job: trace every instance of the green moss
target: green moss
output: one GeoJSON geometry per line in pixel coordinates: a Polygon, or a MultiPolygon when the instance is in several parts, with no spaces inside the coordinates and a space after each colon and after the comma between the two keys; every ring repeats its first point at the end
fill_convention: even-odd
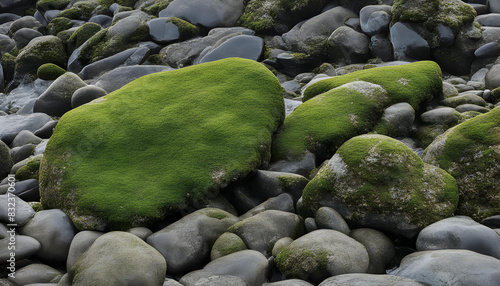
{"type": "Polygon", "coordinates": [[[58,77],[63,74],[67,71],[56,65],[51,63],[47,63],[42,65],[38,68],[37,73],[38,78],[45,80],[54,80],[58,78],[58,77]]]}
{"type": "Polygon", "coordinates": [[[161,11],[168,7],[168,5],[174,0],[162,0],[164,1],[159,1],[150,6],[142,8],[141,10],[149,14],[150,15],[158,16],[160,11],[161,11]]]}
{"type": "Polygon", "coordinates": [[[62,10],[67,7],[70,2],[70,0],[41,0],[37,1],[36,6],[37,10],[43,11],[54,10],[62,10]]]}
{"type": "Polygon", "coordinates": [[[331,89],[353,81],[358,81],[360,80],[378,84],[388,91],[390,99],[393,103],[406,102],[410,104],[414,109],[418,110],[420,104],[438,95],[442,92],[442,76],[440,67],[436,63],[429,61],[423,61],[405,65],[374,68],[366,70],[362,70],[320,81],[308,87],[304,93],[304,102],[315,96],[325,92],[331,89]]]}
{"type": "Polygon", "coordinates": [[[224,211],[216,209],[208,209],[205,211],[205,215],[209,217],[214,218],[221,220],[232,217],[232,215],[224,211]]]}
{"type": "MultiPolygon", "coordinates": [[[[43,205],[51,208],[72,209],[72,216],[81,217],[91,214],[109,222],[108,227],[116,229],[127,228],[138,222],[145,223],[163,218],[166,214],[184,207],[186,203],[203,200],[208,196],[213,196],[221,186],[247,175],[261,165],[268,152],[272,133],[281,121],[284,114],[284,104],[281,95],[281,86],[274,76],[260,64],[253,61],[233,58],[145,76],[104,97],[93,104],[86,104],[67,113],[60,120],[45,152],[40,180],[43,205]]],[[[88,226],[80,224],[80,228],[88,226]]]]}
{"type": "Polygon", "coordinates": [[[61,66],[65,66],[67,59],[65,50],[60,39],[54,36],[45,36],[33,40],[32,42],[22,49],[16,59],[15,74],[22,74],[29,73],[35,75],[40,66],[46,63],[52,63],[61,66]]]}
{"type": "Polygon", "coordinates": [[[273,161],[285,159],[300,159],[307,149],[317,156],[317,160],[321,162],[331,157],[344,142],[355,136],[369,132],[375,125],[381,115],[386,104],[388,104],[387,95],[381,88],[365,93],[357,91],[355,87],[347,86],[341,86],[311,99],[300,105],[286,118],[284,123],[280,128],[273,143],[273,161]]]}
{"type": "Polygon", "coordinates": [[[1,63],[5,77],[5,80],[11,80],[14,73],[16,57],[12,55],[9,53],[4,53],[1,59],[1,63]]]}
{"type": "Polygon", "coordinates": [[[170,17],[166,22],[167,23],[171,22],[172,23],[178,27],[180,35],[180,40],[183,40],[191,38],[199,34],[199,28],[192,24],[186,21],[179,18],[174,17],[170,17]]]}
{"type": "Polygon", "coordinates": [[[152,54],[154,55],[150,55],[147,59],[148,64],[155,65],[162,65],[164,64],[162,58],[159,54],[152,54]]]}
{"type": "Polygon", "coordinates": [[[299,279],[308,280],[311,272],[320,269],[326,270],[328,259],[327,255],[324,251],[320,251],[317,253],[304,249],[300,251],[294,252],[290,251],[288,247],[285,247],[278,255],[275,259],[275,263],[281,273],[285,275],[287,279],[299,279]]]}
{"type": "Polygon", "coordinates": [[[86,23],[76,30],[71,36],[68,41],[73,42],[74,42],[75,48],[76,48],[80,47],[83,43],[89,39],[101,30],[101,26],[95,23],[86,23]]]}
{"type": "Polygon", "coordinates": [[[38,212],[43,210],[42,206],[40,202],[28,202],[28,204],[32,207],[35,212],[38,212]]]}
{"type": "Polygon", "coordinates": [[[73,26],[70,19],[61,16],[57,16],[59,17],[53,19],[48,25],[47,27],[48,33],[52,35],[56,35],[60,32],[69,29],[73,26]]]}
{"type": "Polygon", "coordinates": [[[447,126],[441,125],[432,125],[430,126],[419,126],[417,130],[417,138],[420,142],[423,147],[425,148],[431,144],[437,137],[445,132],[448,128],[447,126]]]}
{"type": "Polygon", "coordinates": [[[500,102],[500,87],[499,87],[497,88],[496,88],[491,91],[491,95],[490,100],[493,104],[496,104],[500,102]]]}
{"type": "Polygon", "coordinates": [[[34,179],[38,180],[39,178],[39,170],[40,166],[41,156],[36,156],[38,157],[35,157],[31,160],[24,166],[19,169],[16,173],[15,175],[17,180],[21,181],[24,180],[30,179],[34,179]]]}

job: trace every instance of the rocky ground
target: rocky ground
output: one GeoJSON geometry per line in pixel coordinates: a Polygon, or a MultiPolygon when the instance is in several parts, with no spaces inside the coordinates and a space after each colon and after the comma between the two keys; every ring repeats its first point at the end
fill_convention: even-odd
{"type": "Polygon", "coordinates": [[[0,285],[403,285],[500,285],[500,1],[418,0],[301,0],[117,0],[0,0],[0,156],[0,285]]]}

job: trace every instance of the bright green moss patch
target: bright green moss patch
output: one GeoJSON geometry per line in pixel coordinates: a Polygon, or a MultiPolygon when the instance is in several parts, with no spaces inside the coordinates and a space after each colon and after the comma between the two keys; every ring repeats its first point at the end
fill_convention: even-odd
{"type": "Polygon", "coordinates": [[[38,68],[37,73],[38,78],[45,80],[54,80],[58,78],[58,77],[63,74],[67,71],[56,65],[51,63],[47,63],[42,65],[38,68]]]}
{"type": "Polygon", "coordinates": [[[307,150],[316,155],[318,163],[330,158],[344,142],[357,135],[368,133],[376,124],[384,109],[389,103],[387,92],[379,86],[365,82],[354,82],[331,90],[313,98],[300,105],[286,118],[284,123],[280,128],[273,144],[273,161],[285,159],[300,159],[307,150]]]}
{"type": "Polygon", "coordinates": [[[188,39],[195,36],[195,35],[199,34],[199,28],[192,24],[186,21],[179,18],[173,17],[171,17],[165,22],[168,23],[170,22],[177,26],[178,29],[180,34],[180,38],[181,40],[188,39]]]}
{"type": "Polygon", "coordinates": [[[315,96],[334,88],[353,81],[365,81],[381,85],[387,91],[392,103],[408,102],[416,111],[422,102],[429,100],[438,95],[442,92],[442,76],[440,67],[435,62],[429,61],[422,61],[410,64],[375,68],[353,72],[342,76],[338,76],[318,82],[310,86],[305,90],[303,100],[306,101],[315,96]]]}
{"type": "Polygon", "coordinates": [[[65,17],[59,16],[58,17],[53,19],[48,25],[47,27],[48,33],[52,35],[56,35],[60,32],[69,29],[73,26],[70,19],[65,17]]]}
{"type": "Polygon", "coordinates": [[[209,196],[215,196],[220,188],[237,179],[245,176],[268,161],[272,135],[284,116],[284,105],[279,82],[265,67],[253,61],[233,58],[176,70],[145,76],[98,100],[70,111],[61,118],[48,145],[42,162],[40,179],[42,203],[45,207],[65,210],[81,229],[124,229],[161,219],[168,213],[177,211],[193,201],[202,202],[209,196]]]}
{"type": "Polygon", "coordinates": [[[41,156],[36,156],[38,157],[35,157],[31,160],[24,166],[19,169],[16,173],[15,175],[17,180],[21,181],[24,180],[30,179],[34,179],[38,180],[39,178],[39,170],[41,158],[41,156]]]}

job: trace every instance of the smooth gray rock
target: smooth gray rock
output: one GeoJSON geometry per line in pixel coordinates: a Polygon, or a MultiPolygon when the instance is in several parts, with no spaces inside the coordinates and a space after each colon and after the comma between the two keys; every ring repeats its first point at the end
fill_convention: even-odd
{"type": "Polygon", "coordinates": [[[170,42],[175,41],[180,39],[180,32],[178,27],[174,23],[170,22],[165,22],[170,18],[164,17],[153,19],[148,22],[149,30],[151,38],[155,41],[159,43],[163,43],[165,44],[170,42]]]}
{"type": "Polygon", "coordinates": [[[0,33],[0,50],[1,54],[3,54],[12,51],[12,49],[16,46],[16,42],[14,40],[7,36],[0,33]]]}
{"type": "Polygon", "coordinates": [[[446,98],[457,96],[459,95],[459,93],[455,86],[448,82],[443,81],[443,97],[446,98]]]}
{"type": "Polygon", "coordinates": [[[80,256],[87,251],[94,242],[98,238],[104,234],[104,233],[96,231],[90,231],[84,230],[76,234],[72,240],[69,248],[68,255],[66,262],[66,271],[70,271],[73,266],[80,256]]]}
{"type": "Polygon", "coordinates": [[[286,280],[275,282],[264,283],[263,286],[312,286],[314,285],[303,280],[297,279],[289,279],[287,280],[286,280]]]}
{"type": "Polygon", "coordinates": [[[369,257],[366,248],[360,243],[346,235],[340,232],[333,230],[321,229],[307,234],[295,240],[282,251],[275,259],[276,266],[286,277],[291,276],[295,278],[312,281],[318,283],[331,276],[349,273],[364,273],[368,270],[369,262],[369,257]]]}
{"type": "Polygon", "coordinates": [[[387,5],[369,5],[364,7],[360,11],[360,22],[362,31],[369,36],[373,36],[379,34],[387,34],[389,31],[389,25],[391,18],[391,6],[387,5]]]}
{"type": "Polygon", "coordinates": [[[482,15],[478,15],[475,20],[482,26],[493,27],[500,27],[500,14],[496,13],[489,13],[491,14],[482,15]]]}
{"type": "Polygon", "coordinates": [[[486,106],[486,101],[481,97],[477,95],[471,93],[468,93],[460,95],[453,97],[447,98],[441,102],[443,104],[447,106],[454,107],[454,108],[460,105],[465,104],[474,104],[480,106],[486,106]]]}
{"type": "Polygon", "coordinates": [[[328,207],[321,207],[316,211],[315,220],[316,224],[319,229],[329,229],[336,230],[345,234],[349,236],[350,228],[340,214],[332,208],[328,207]]]}
{"type": "Polygon", "coordinates": [[[0,177],[3,178],[9,174],[9,172],[14,164],[15,163],[12,157],[11,152],[11,151],[7,145],[2,141],[0,141],[0,177]]]}
{"type": "Polygon", "coordinates": [[[264,41],[260,37],[249,35],[241,35],[229,39],[226,41],[210,50],[208,53],[201,58],[200,63],[209,62],[231,57],[237,57],[249,59],[257,61],[261,56],[264,46],[264,41]]]}
{"type": "Polygon", "coordinates": [[[165,279],[165,275],[167,268],[165,261],[161,254],[152,247],[135,235],[125,232],[114,231],[105,234],[99,237],[85,253],[78,259],[69,272],[71,281],[73,286],[84,285],[132,285],[153,286],[162,285],[165,279]]]}
{"type": "Polygon", "coordinates": [[[168,273],[176,275],[184,274],[200,267],[209,260],[210,256],[211,244],[232,225],[239,221],[237,217],[229,213],[222,210],[211,208],[205,208],[192,213],[173,223],[161,230],[152,234],[147,238],[147,242],[155,248],[164,256],[168,266],[168,273]]]}
{"type": "Polygon", "coordinates": [[[0,240],[0,261],[6,262],[11,257],[11,253],[15,253],[15,258],[17,262],[24,259],[29,258],[34,255],[37,251],[41,249],[41,244],[35,239],[31,237],[17,234],[13,236],[11,234],[16,232],[11,232],[4,238],[0,240]],[[14,237],[15,240],[10,239],[14,237]]]}
{"type": "Polygon", "coordinates": [[[17,226],[22,226],[26,224],[35,216],[35,212],[31,206],[27,203],[21,199],[12,195],[4,194],[6,195],[0,195],[0,205],[5,207],[0,208],[0,222],[8,224],[17,224],[17,226]],[[13,213],[11,207],[14,207],[15,211],[13,213]],[[14,198],[15,202],[11,199],[14,198]]]}
{"type": "Polygon", "coordinates": [[[500,237],[490,228],[476,222],[469,217],[463,216],[456,216],[439,221],[426,227],[419,233],[416,244],[418,251],[445,249],[464,249],[474,251],[478,253],[491,256],[500,259],[500,237]]]}
{"type": "Polygon", "coordinates": [[[208,28],[223,27],[230,27],[234,26],[239,18],[243,13],[244,7],[244,0],[238,0],[234,1],[228,0],[205,0],[174,0],[163,10],[159,12],[159,17],[177,17],[185,20],[195,25],[201,25],[208,28]]]}
{"type": "Polygon", "coordinates": [[[491,110],[488,108],[484,107],[473,104],[461,104],[455,108],[458,112],[462,113],[464,112],[473,111],[483,113],[489,112],[491,110]]]}
{"type": "Polygon", "coordinates": [[[265,256],[263,256],[260,252],[252,250],[244,250],[224,256],[209,263],[202,269],[188,274],[182,277],[180,283],[184,285],[196,285],[196,281],[214,276],[223,276],[227,275],[239,277],[249,286],[261,286],[267,279],[267,275],[269,268],[269,264],[265,256]]]}
{"type": "Polygon", "coordinates": [[[42,113],[35,113],[28,115],[16,115],[0,116],[0,140],[5,141],[10,138],[9,144],[19,132],[23,130],[28,130],[33,132],[45,125],[47,122],[52,121],[51,117],[46,114],[42,113]]]}
{"type": "Polygon", "coordinates": [[[140,48],[132,48],[115,54],[109,57],[97,61],[86,66],[82,69],[80,73],[83,80],[93,79],[107,72],[122,66],[130,66],[139,65],[146,60],[149,55],[149,49],[145,47],[140,48]]]}
{"type": "MultiPolygon", "coordinates": [[[[29,202],[35,202],[40,200],[38,184],[38,181],[35,179],[27,179],[29,180],[19,181],[15,183],[15,191],[11,193],[13,193],[18,197],[24,201],[29,202]]],[[[7,184],[8,185],[4,185],[0,186],[0,194],[4,194],[7,193],[9,185],[7,184]]]]}
{"type": "Polygon", "coordinates": [[[414,29],[411,24],[407,23],[397,22],[392,26],[390,30],[391,38],[394,50],[394,59],[398,61],[426,60],[430,59],[430,47],[427,41],[420,36],[414,29]]]}
{"type": "Polygon", "coordinates": [[[427,285],[479,286],[489,286],[500,285],[500,260],[491,257],[467,250],[433,250],[431,251],[421,251],[408,255],[403,259],[399,268],[388,274],[405,277],[418,281],[427,285]]]}
{"type": "Polygon", "coordinates": [[[438,108],[425,112],[420,116],[420,120],[423,124],[427,125],[440,124],[449,126],[454,125],[458,123],[460,119],[460,115],[454,108],[448,107],[441,107],[443,108],[438,108]]]}
{"type": "Polygon", "coordinates": [[[343,7],[339,6],[322,13],[307,20],[299,23],[293,27],[290,31],[282,35],[283,40],[289,48],[290,50],[312,55],[313,57],[322,58],[327,56],[327,50],[326,41],[334,31],[343,26],[346,20],[357,17],[357,15],[350,10],[343,7]]]}
{"type": "Polygon", "coordinates": [[[147,240],[147,237],[154,233],[149,229],[145,227],[135,227],[128,230],[126,231],[135,235],[141,239],[145,241],[147,240]]]}
{"type": "Polygon", "coordinates": [[[75,235],[77,230],[68,216],[60,210],[54,209],[37,212],[31,220],[25,225],[19,229],[19,233],[25,235],[30,236],[39,241],[42,247],[36,254],[38,258],[49,263],[60,264],[66,263],[71,242],[75,235]]]}
{"type": "Polygon", "coordinates": [[[228,229],[228,231],[237,235],[243,240],[248,248],[259,251],[267,257],[271,256],[272,248],[278,239],[285,237],[297,238],[304,234],[304,226],[303,219],[298,215],[291,213],[274,210],[268,210],[243,220],[240,222],[235,224],[228,229]]]}
{"type": "Polygon", "coordinates": [[[17,49],[20,50],[26,46],[32,39],[43,36],[43,34],[38,31],[35,30],[30,28],[23,28],[17,31],[16,31],[12,38],[15,41],[17,49]]]}
{"type": "Polygon", "coordinates": [[[168,65],[175,68],[179,68],[193,64],[203,51],[209,47],[213,46],[220,40],[224,38],[234,37],[240,35],[254,35],[253,31],[249,29],[238,27],[234,27],[232,28],[215,28],[210,31],[207,36],[201,38],[197,38],[182,42],[168,45],[160,51],[160,55],[168,65]]]}
{"type": "Polygon", "coordinates": [[[500,43],[496,42],[491,42],[486,44],[485,44],[480,47],[474,51],[474,55],[477,59],[493,57],[497,57],[500,53],[500,43]]]}
{"type": "Polygon", "coordinates": [[[369,264],[368,273],[377,274],[385,274],[387,266],[393,259],[396,254],[394,243],[386,235],[379,231],[374,229],[366,228],[359,228],[351,231],[350,236],[356,240],[364,245],[368,252],[369,258],[369,264]]]}
{"type": "Polygon", "coordinates": [[[28,28],[40,31],[41,30],[42,32],[44,28],[43,25],[32,16],[24,16],[13,21],[9,28],[8,35],[12,37],[17,31],[23,28],[28,28]]]}
{"type": "Polygon", "coordinates": [[[137,65],[133,66],[120,67],[115,69],[101,76],[94,84],[94,85],[103,89],[108,93],[109,93],[120,88],[126,84],[142,76],[158,72],[172,70],[172,68],[165,66],[143,65],[137,65]]]}
{"type": "Polygon", "coordinates": [[[498,87],[500,87],[500,64],[494,64],[486,74],[485,79],[485,87],[488,89],[492,90],[498,87]]]}
{"type": "Polygon", "coordinates": [[[362,63],[367,61],[372,56],[369,48],[370,38],[366,35],[355,30],[349,27],[340,27],[334,31],[328,39],[328,51],[329,59],[334,62],[341,65],[347,65],[355,63],[362,63]]]}
{"type": "Polygon", "coordinates": [[[33,132],[34,134],[35,135],[41,138],[46,139],[50,138],[52,136],[54,129],[58,122],[57,120],[52,120],[48,122],[44,124],[44,125],[33,132]]]}
{"type": "Polygon", "coordinates": [[[240,216],[240,219],[245,219],[267,210],[277,210],[285,212],[294,213],[295,210],[293,198],[288,193],[284,193],[276,197],[271,198],[253,208],[244,214],[240,216]]]}
{"type": "Polygon", "coordinates": [[[17,163],[33,155],[36,145],[32,144],[25,144],[27,145],[12,148],[10,151],[11,156],[14,163],[17,163]]]}
{"type": "Polygon", "coordinates": [[[22,130],[24,131],[19,132],[14,139],[11,144],[11,147],[19,147],[28,144],[32,144],[37,145],[43,140],[37,136],[36,136],[31,132],[27,130],[22,130]]]}
{"type": "Polygon", "coordinates": [[[410,104],[404,102],[395,104],[385,109],[381,119],[381,124],[386,132],[385,135],[392,137],[407,137],[411,135],[413,125],[415,118],[415,111],[410,104]]]}
{"type": "Polygon", "coordinates": [[[75,108],[82,105],[87,103],[93,100],[101,97],[106,95],[107,93],[105,90],[97,86],[93,85],[90,85],[79,88],[73,94],[71,98],[71,104],[72,108],[75,108]]]}
{"type": "Polygon", "coordinates": [[[34,112],[42,112],[52,116],[61,116],[67,111],[71,110],[71,97],[76,90],[87,85],[82,79],[75,74],[67,71],[66,73],[58,77],[49,87],[37,100],[33,108],[34,112]]]}
{"type": "Polygon", "coordinates": [[[226,255],[239,251],[248,249],[245,243],[238,235],[230,232],[226,232],[220,236],[214,243],[210,255],[210,260],[214,260],[226,255]]]}
{"type": "Polygon", "coordinates": [[[482,224],[494,229],[499,229],[500,227],[500,215],[496,215],[494,216],[493,216],[486,218],[482,221],[482,224]]]}
{"type": "Polygon", "coordinates": [[[88,22],[90,22],[98,24],[103,28],[107,28],[111,25],[113,18],[109,16],[105,15],[95,15],[91,17],[88,22]]]}
{"type": "Polygon", "coordinates": [[[371,52],[374,57],[378,57],[379,58],[383,61],[385,62],[389,62],[394,60],[394,56],[393,47],[391,42],[386,35],[380,34],[379,34],[372,36],[370,39],[369,47],[371,52]]]}
{"type": "Polygon", "coordinates": [[[37,283],[58,283],[62,276],[62,273],[50,266],[44,264],[40,264],[31,264],[17,270],[14,278],[9,277],[8,280],[16,285],[27,285],[37,283]]]}
{"type": "Polygon", "coordinates": [[[274,245],[272,251],[272,256],[275,257],[283,250],[283,248],[287,246],[292,243],[294,239],[293,239],[289,237],[282,237],[284,238],[280,238],[274,245]]]}
{"type": "Polygon", "coordinates": [[[422,286],[427,285],[408,278],[395,276],[393,275],[385,275],[363,274],[346,274],[334,276],[327,279],[318,285],[321,286],[422,286]]]}
{"type": "Polygon", "coordinates": [[[304,222],[306,231],[308,233],[313,231],[318,230],[318,227],[316,222],[314,218],[310,217],[307,217],[304,222]]]}

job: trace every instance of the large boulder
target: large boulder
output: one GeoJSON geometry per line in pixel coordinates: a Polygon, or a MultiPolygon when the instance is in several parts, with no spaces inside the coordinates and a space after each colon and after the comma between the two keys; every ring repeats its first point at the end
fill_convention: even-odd
{"type": "Polygon", "coordinates": [[[493,257],[480,254],[467,250],[434,250],[430,251],[422,251],[416,252],[407,256],[403,259],[399,268],[389,274],[410,278],[427,285],[480,286],[500,285],[500,260],[493,258],[493,257]]]}
{"type": "Polygon", "coordinates": [[[301,237],[282,249],[275,259],[276,267],[288,278],[297,278],[305,280],[311,280],[317,283],[331,276],[349,273],[364,273],[368,270],[369,258],[366,248],[360,243],[339,231],[322,229],[314,231],[301,237]]]}
{"type": "Polygon", "coordinates": [[[260,34],[266,33],[273,34],[282,34],[288,31],[296,24],[304,20],[312,17],[318,14],[329,1],[327,0],[308,0],[304,1],[270,0],[266,1],[258,0],[250,0],[246,5],[243,15],[240,18],[237,25],[251,29],[260,34]]]}
{"type": "Polygon", "coordinates": [[[165,261],[161,254],[152,247],[136,236],[132,234],[124,232],[111,232],[103,235],[96,239],[90,248],[78,259],[69,272],[71,285],[145,285],[158,286],[163,285],[167,268],[165,261]]]}
{"type": "Polygon", "coordinates": [[[342,65],[348,65],[354,63],[363,63],[371,58],[371,52],[369,48],[370,38],[363,33],[357,31],[350,27],[344,26],[335,30],[328,39],[328,49],[329,59],[333,62],[342,65]]]}
{"type": "Polygon", "coordinates": [[[351,139],[342,145],[329,162],[322,167],[316,176],[306,187],[303,192],[303,211],[308,214],[323,206],[329,206],[338,211],[351,226],[370,227],[409,237],[413,237],[424,227],[439,220],[453,215],[458,202],[458,194],[456,180],[442,169],[424,163],[418,155],[398,140],[383,135],[363,135],[351,139]]]}
{"type": "Polygon", "coordinates": [[[159,14],[160,17],[175,17],[183,19],[195,25],[200,25],[208,28],[223,27],[230,27],[234,26],[243,12],[244,8],[244,0],[212,0],[208,1],[204,0],[174,0],[163,10],[159,14]]]}
{"type": "Polygon", "coordinates": [[[398,102],[408,102],[415,110],[422,103],[441,93],[442,89],[441,71],[437,63],[425,61],[406,65],[382,67],[359,71],[319,81],[307,87],[304,93],[304,103],[296,108],[285,120],[273,142],[273,161],[284,160],[301,160],[309,152],[315,154],[318,163],[333,156],[337,148],[352,137],[372,131],[382,116],[384,109],[398,102]]]}
{"type": "Polygon", "coordinates": [[[452,175],[457,181],[460,198],[457,213],[468,216],[479,221],[500,212],[500,154],[499,150],[500,146],[500,106],[485,114],[480,115],[466,121],[450,129],[436,139],[432,144],[428,146],[423,155],[424,162],[440,167],[452,175]]]}
{"type": "Polygon", "coordinates": [[[178,212],[191,202],[203,204],[208,198],[216,197],[221,188],[236,180],[243,178],[259,167],[266,167],[270,157],[270,147],[272,134],[284,118],[284,105],[279,82],[270,71],[260,64],[249,60],[233,58],[198,65],[183,69],[153,74],[141,78],[108,95],[66,113],[60,120],[47,146],[40,170],[41,201],[45,208],[59,208],[67,212],[80,229],[120,229],[143,225],[162,219],[169,213],[178,212]],[[131,181],[131,177],[142,178],[131,181]]]}
{"type": "Polygon", "coordinates": [[[168,266],[168,273],[176,275],[183,274],[200,267],[210,260],[211,247],[217,239],[220,236],[232,225],[239,221],[238,217],[219,209],[205,208],[186,216],[163,229],[154,233],[147,238],[147,242],[158,250],[164,257],[168,266]]]}

